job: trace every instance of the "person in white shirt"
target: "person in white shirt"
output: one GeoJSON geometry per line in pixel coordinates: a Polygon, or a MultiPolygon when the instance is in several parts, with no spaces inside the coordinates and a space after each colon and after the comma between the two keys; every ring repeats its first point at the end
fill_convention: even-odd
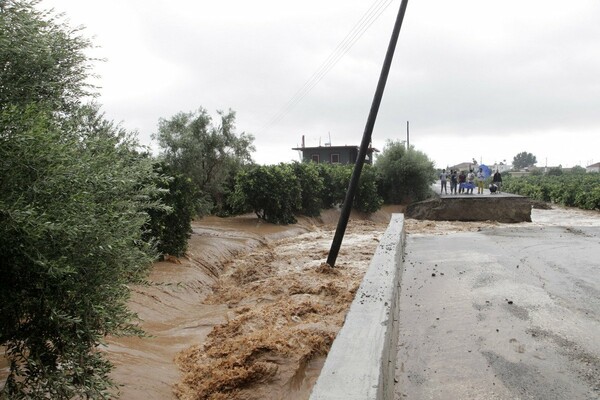
{"type": "Polygon", "coordinates": [[[445,169],[443,169],[441,174],[440,175],[441,186],[440,195],[442,192],[446,192],[444,193],[447,194],[447,174],[445,169]]]}
{"type": "Polygon", "coordinates": [[[467,190],[467,194],[473,194],[474,182],[473,184],[475,177],[475,173],[474,175],[472,168],[467,175],[467,181],[468,185],[467,190]]]}

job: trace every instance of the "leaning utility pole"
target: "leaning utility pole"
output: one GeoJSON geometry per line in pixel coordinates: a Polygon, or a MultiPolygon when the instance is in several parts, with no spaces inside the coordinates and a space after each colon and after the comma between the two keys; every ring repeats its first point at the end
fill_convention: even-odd
{"type": "Polygon", "coordinates": [[[403,19],[405,14],[408,0],[402,0],[387,51],[376,90],[365,128],[360,148],[347,191],[334,237],[327,260],[327,264],[334,267],[347,225],[356,191],[368,148],[371,143],[371,138],[377,115],[382,98],[393,57],[403,19]]]}

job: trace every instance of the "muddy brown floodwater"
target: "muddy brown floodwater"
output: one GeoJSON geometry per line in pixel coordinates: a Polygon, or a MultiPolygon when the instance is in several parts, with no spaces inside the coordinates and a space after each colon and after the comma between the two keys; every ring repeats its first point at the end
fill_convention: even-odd
{"type": "MultiPolygon", "coordinates": [[[[115,366],[111,377],[116,381],[120,398],[128,400],[176,399],[307,399],[320,371],[326,354],[337,332],[392,213],[402,211],[402,207],[391,207],[370,215],[352,214],[335,269],[323,267],[340,213],[332,210],[323,212],[320,218],[301,218],[297,225],[281,226],[261,222],[253,214],[226,219],[210,217],[194,222],[187,257],[155,263],[145,286],[133,286],[129,307],[138,314],[147,337],[109,337],[104,351],[115,366]]],[[[0,381],[6,378],[8,366],[5,359],[0,357],[0,381]]]]}
{"type": "Polygon", "coordinates": [[[280,226],[262,223],[251,215],[225,219],[210,217],[195,223],[187,257],[173,262],[156,263],[151,273],[149,286],[135,287],[130,306],[140,317],[148,338],[114,338],[109,340],[108,355],[116,367],[112,377],[120,384],[119,391],[122,399],[140,400],[173,398],[190,399],[307,399],[320,371],[325,356],[343,321],[347,309],[375,250],[380,236],[384,231],[394,209],[386,209],[370,216],[354,214],[351,218],[335,270],[323,268],[339,214],[328,210],[318,219],[302,218],[296,225],[280,226]]]}

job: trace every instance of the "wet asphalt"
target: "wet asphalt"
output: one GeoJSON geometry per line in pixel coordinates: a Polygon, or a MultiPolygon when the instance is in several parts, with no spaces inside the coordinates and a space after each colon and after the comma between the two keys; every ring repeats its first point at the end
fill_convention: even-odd
{"type": "Polygon", "coordinates": [[[583,213],[561,210],[532,210],[533,223],[502,224],[475,232],[450,232],[444,235],[422,234],[407,234],[400,296],[400,329],[396,373],[395,399],[600,399],[600,213],[583,213]]]}

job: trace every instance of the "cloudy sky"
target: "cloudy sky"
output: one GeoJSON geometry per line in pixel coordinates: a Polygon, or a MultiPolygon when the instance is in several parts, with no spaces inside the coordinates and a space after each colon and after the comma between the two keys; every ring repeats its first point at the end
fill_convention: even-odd
{"type": "MultiPolygon", "coordinates": [[[[298,160],[298,153],[290,149],[299,145],[303,134],[309,147],[330,142],[334,145],[359,145],[400,0],[305,0],[301,2],[266,0],[106,0],[102,1],[44,0],[40,6],[66,13],[72,25],[85,25],[85,33],[99,47],[89,54],[107,59],[94,69],[100,76],[100,101],[108,117],[139,133],[142,142],[157,148],[150,140],[160,118],[168,118],[180,111],[192,111],[203,107],[216,117],[216,111],[232,108],[237,114],[237,131],[255,134],[255,162],[266,164],[298,160]]],[[[373,145],[382,150],[387,140],[406,140],[406,123],[410,121],[410,144],[429,155],[439,168],[474,159],[490,164],[511,160],[521,150],[536,154],[539,165],[586,165],[600,161],[600,2],[596,0],[454,0],[410,0],[373,136],[373,145]]]]}

